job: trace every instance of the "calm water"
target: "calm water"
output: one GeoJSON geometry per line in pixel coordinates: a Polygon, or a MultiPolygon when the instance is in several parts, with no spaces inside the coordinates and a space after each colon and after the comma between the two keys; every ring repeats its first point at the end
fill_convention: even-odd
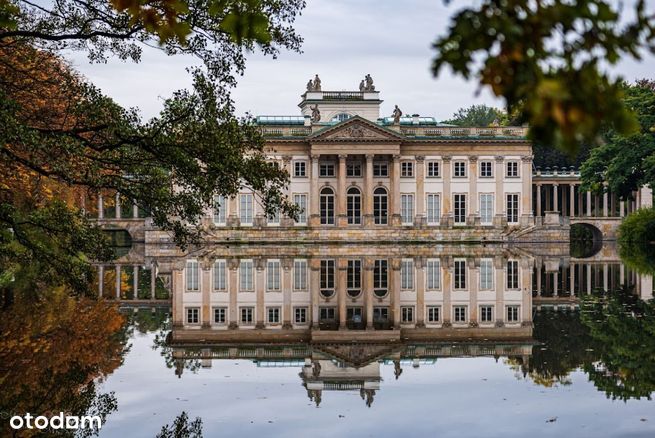
{"type": "MultiPolygon", "coordinates": [[[[26,331],[51,318],[70,328],[60,343],[53,342],[50,350],[21,358],[19,347],[4,366],[0,412],[41,412],[62,409],[107,413],[100,437],[153,437],[185,411],[190,421],[201,417],[203,436],[393,436],[514,437],[536,436],[655,437],[655,406],[650,398],[655,390],[655,309],[652,277],[639,274],[620,264],[614,248],[606,248],[586,258],[562,256],[561,251],[541,249],[536,254],[520,251],[521,289],[515,298],[505,292],[503,305],[519,303],[521,310],[519,323],[484,323],[482,315],[462,326],[441,324],[432,328],[406,327],[395,341],[334,339],[324,342],[278,336],[275,341],[239,338],[244,329],[220,331],[210,340],[205,331],[174,324],[170,306],[165,304],[155,310],[124,301],[120,311],[126,323],[117,326],[106,309],[83,308],[44,314],[24,323],[26,331]],[[32,379],[40,383],[31,388],[32,379]]],[[[462,255],[477,276],[491,250],[468,249],[462,255]]],[[[467,296],[467,303],[483,303],[497,293],[478,291],[467,296]]],[[[493,265],[506,274],[505,258],[493,265]]],[[[4,414],[2,433],[10,433],[4,414]]],[[[18,337],[19,326],[7,334],[18,337]]],[[[446,299],[457,301],[456,291],[446,299]]]]}

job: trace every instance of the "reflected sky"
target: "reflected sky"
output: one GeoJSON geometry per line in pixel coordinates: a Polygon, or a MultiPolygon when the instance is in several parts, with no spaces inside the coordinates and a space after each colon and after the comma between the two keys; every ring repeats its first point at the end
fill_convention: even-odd
{"type": "Polygon", "coordinates": [[[357,391],[325,391],[318,409],[310,400],[299,376],[302,367],[263,368],[248,360],[214,360],[211,368],[204,368],[195,373],[187,371],[178,379],[157,350],[153,350],[153,333],[135,335],[123,366],[111,375],[103,385],[102,391],[115,391],[119,405],[118,412],[111,415],[100,436],[154,436],[164,424],[169,423],[184,410],[192,418],[202,416],[204,436],[260,435],[275,436],[295,436],[303,434],[318,436],[393,436],[399,435],[452,437],[473,436],[556,436],[560,435],[643,437],[655,435],[655,417],[651,400],[612,401],[596,389],[583,372],[577,371],[569,376],[572,384],[547,388],[536,384],[510,368],[503,358],[439,358],[434,365],[422,364],[417,369],[406,363],[399,379],[395,381],[393,364],[381,364],[382,383],[372,406],[368,408],[357,391]]]}

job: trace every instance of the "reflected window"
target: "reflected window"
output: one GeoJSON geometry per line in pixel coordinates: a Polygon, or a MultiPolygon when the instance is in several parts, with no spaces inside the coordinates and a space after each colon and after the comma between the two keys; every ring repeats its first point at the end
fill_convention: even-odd
{"type": "Polygon", "coordinates": [[[512,306],[508,306],[506,307],[507,313],[507,322],[512,323],[519,322],[519,306],[513,305],[512,306]]]}
{"type": "Polygon", "coordinates": [[[401,309],[401,322],[404,323],[413,323],[414,321],[414,307],[412,306],[402,306],[401,309]]]}
{"type": "Polygon", "coordinates": [[[401,262],[401,290],[414,290],[414,261],[411,259],[403,259],[401,262]]]}
{"type": "Polygon", "coordinates": [[[347,287],[349,295],[357,295],[361,290],[361,260],[354,259],[356,260],[348,260],[347,265],[347,287]]]}
{"type": "Polygon", "coordinates": [[[453,308],[454,322],[459,323],[466,323],[468,318],[467,313],[467,306],[454,306],[453,308]]]}
{"type": "Polygon", "coordinates": [[[454,194],[454,223],[458,225],[466,225],[466,217],[467,213],[466,202],[467,194],[454,194]]]}
{"type": "Polygon", "coordinates": [[[272,324],[279,324],[280,322],[280,308],[278,307],[268,307],[267,310],[267,323],[272,324]]]}
{"type": "Polygon", "coordinates": [[[439,224],[440,220],[440,195],[433,193],[428,193],[426,199],[426,203],[427,223],[430,225],[434,225],[439,224]]]}
{"type": "Polygon", "coordinates": [[[252,325],[254,322],[254,308],[252,307],[242,307],[240,308],[241,318],[241,324],[246,325],[252,325]]]}
{"type": "Polygon", "coordinates": [[[426,263],[426,289],[430,291],[433,290],[440,290],[440,260],[436,259],[428,259],[426,263]]]}
{"type": "Polygon", "coordinates": [[[480,306],[480,322],[485,323],[489,323],[493,322],[493,306],[489,305],[484,305],[480,306]]]}
{"type": "Polygon", "coordinates": [[[296,307],[294,310],[294,320],[295,324],[306,324],[307,322],[307,308],[305,307],[296,307]]]}
{"type": "Polygon", "coordinates": [[[213,309],[214,313],[214,323],[218,325],[225,325],[227,322],[227,308],[225,307],[216,307],[213,309]]]}
{"type": "Polygon", "coordinates": [[[267,291],[280,291],[280,260],[271,260],[267,262],[267,291]]]}
{"type": "Polygon", "coordinates": [[[199,290],[199,264],[197,260],[188,260],[186,264],[186,270],[185,268],[186,278],[186,290],[194,292],[199,290]]]}
{"type": "Polygon", "coordinates": [[[519,289],[519,262],[515,260],[511,260],[507,262],[506,276],[507,278],[506,286],[508,290],[514,290],[519,289]]]}
{"type": "Polygon", "coordinates": [[[214,264],[213,277],[213,287],[214,291],[227,291],[227,283],[226,260],[216,260],[214,264]]]}
{"type": "Polygon", "coordinates": [[[319,319],[322,321],[332,321],[336,319],[336,311],[334,307],[320,307],[319,310],[319,319]]]}
{"type": "Polygon", "coordinates": [[[414,194],[401,194],[401,221],[403,225],[412,225],[414,221],[414,194]]]}
{"type": "Polygon", "coordinates": [[[493,274],[494,276],[493,260],[488,258],[480,259],[480,267],[479,271],[480,275],[480,290],[493,290],[493,274]]]}
{"type": "Polygon", "coordinates": [[[426,308],[427,318],[427,322],[430,323],[436,323],[440,322],[440,306],[429,306],[426,308]]]}
{"type": "Polygon", "coordinates": [[[200,322],[200,308],[196,307],[190,307],[186,309],[186,320],[187,324],[199,324],[200,322]]]}
{"type": "Polygon", "coordinates": [[[214,197],[213,221],[215,225],[225,225],[226,221],[227,203],[225,196],[219,195],[214,197]]]}
{"type": "Polygon", "coordinates": [[[295,206],[299,208],[298,219],[295,224],[301,225],[305,225],[307,222],[307,194],[294,194],[293,199],[295,206]]]}
{"type": "Polygon", "coordinates": [[[489,193],[484,194],[480,194],[480,223],[483,225],[491,225],[493,222],[494,195],[489,193]]]}
{"type": "Polygon", "coordinates": [[[307,285],[308,269],[307,260],[294,260],[294,291],[303,291],[307,290],[307,285]]]}
{"type": "Polygon", "coordinates": [[[320,260],[320,284],[321,294],[326,298],[330,297],[334,294],[335,282],[335,260],[320,260]]]}
{"type": "Polygon", "coordinates": [[[388,264],[387,260],[382,259],[374,260],[374,293],[380,297],[386,295],[388,288],[388,264]]]}
{"type": "Polygon", "coordinates": [[[254,291],[254,265],[252,260],[242,260],[239,266],[239,271],[240,291],[254,291]]]}
{"type": "Polygon", "coordinates": [[[466,277],[467,279],[466,264],[466,260],[454,260],[454,288],[457,290],[464,290],[467,288],[466,277]]]}
{"type": "Polygon", "coordinates": [[[254,199],[252,194],[242,194],[239,196],[240,202],[240,206],[239,215],[241,225],[252,225],[253,221],[254,199]]]}

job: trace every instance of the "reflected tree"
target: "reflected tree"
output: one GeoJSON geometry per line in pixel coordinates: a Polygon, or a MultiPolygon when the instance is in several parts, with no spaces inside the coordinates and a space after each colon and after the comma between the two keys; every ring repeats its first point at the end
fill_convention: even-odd
{"type": "Polygon", "coordinates": [[[163,426],[159,434],[157,434],[156,438],[202,438],[202,420],[200,417],[196,417],[193,421],[189,422],[188,414],[184,411],[174,420],[172,425],[167,424],[163,426]]]}

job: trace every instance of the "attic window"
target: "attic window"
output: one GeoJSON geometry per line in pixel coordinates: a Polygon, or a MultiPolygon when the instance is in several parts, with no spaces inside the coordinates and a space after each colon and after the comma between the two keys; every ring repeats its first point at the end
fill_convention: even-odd
{"type": "Polygon", "coordinates": [[[340,113],[336,115],[332,118],[333,123],[334,122],[342,122],[352,117],[350,114],[344,113],[340,113]]]}

